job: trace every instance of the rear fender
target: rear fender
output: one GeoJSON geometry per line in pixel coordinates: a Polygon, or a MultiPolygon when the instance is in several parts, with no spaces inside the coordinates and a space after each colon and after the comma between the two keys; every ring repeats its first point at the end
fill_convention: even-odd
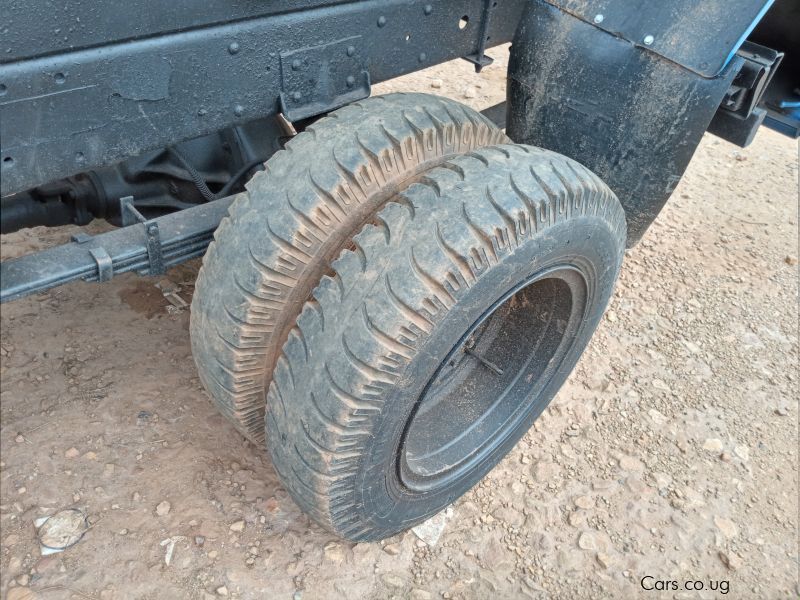
{"type": "Polygon", "coordinates": [[[527,5],[514,37],[509,66],[507,132],[514,141],[539,146],[562,153],[584,164],[601,177],[618,196],[627,214],[629,247],[637,243],[673,191],[743,61],[736,51],[771,3],[760,0],[710,0],[700,3],[690,0],[657,3],[646,0],[535,0],[527,5]]]}

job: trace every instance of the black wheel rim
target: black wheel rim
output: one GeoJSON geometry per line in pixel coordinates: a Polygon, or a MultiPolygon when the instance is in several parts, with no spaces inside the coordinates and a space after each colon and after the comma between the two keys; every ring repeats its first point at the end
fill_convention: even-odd
{"type": "Polygon", "coordinates": [[[524,281],[507,292],[477,319],[444,359],[426,385],[405,427],[398,454],[398,478],[409,491],[428,492],[445,487],[469,473],[507,439],[544,410],[553,393],[549,384],[570,352],[587,309],[587,280],[581,271],[571,264],[549,269],[524,281]]]}

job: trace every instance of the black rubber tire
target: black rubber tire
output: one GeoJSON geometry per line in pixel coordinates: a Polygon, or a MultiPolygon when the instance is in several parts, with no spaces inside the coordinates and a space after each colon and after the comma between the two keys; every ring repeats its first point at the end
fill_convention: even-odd
{"type": "MultiPolygon", "coordinates": [[[[277,474],[296,502],[318,523],[347,539],[359,541],[379,540],[411,527],[439,511],[473,486],[511,449],[553,397],[578,360],[605,310],[623,259],[626,231],[624,212],[614,194],[590,171],[566,157],[524,145],[501,145],[451,159],[402,192],[353,238],[351,248],[343,251],[303,309],[277,363],[269,390],[266,417],[267,445],[277,474]],[[543,365],[541,378],[514,379],[512,390],[522,389],[520,399],[510,396],[515,417],[466,460],[457,475],[427,490],[407,485],[400,462],[419,399],[442,362],[486,312],[525,282],[552,276],[558,264],[581,281],[582,300],[569,299],[576,319],[563,324],[550,312],[539,340],[559,332],[565,341],[543,365]]],[[[514,347],[531,351],[524,343],[514,347]]]]}
{"type": "Polygon", "coordinates": [[[388,94],[346,106],[317,121],[293,139],[266,163],[266,170],[254,176],[218,228],[203,261],[193,298],[190,329],[193,353],[201,380],[218,409],[252,442],[264,446],[264,408],[266,392],[278,354],[305,301],[342,248],[390,197],[421,173],[449,158],[478,148],[508,141],[504,134],[479,113],[452,100],[424,94],[388,94]]]}

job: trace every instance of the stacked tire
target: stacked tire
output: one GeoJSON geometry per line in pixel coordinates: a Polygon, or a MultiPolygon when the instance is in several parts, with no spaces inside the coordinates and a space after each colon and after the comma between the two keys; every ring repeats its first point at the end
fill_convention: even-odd
{"type": "Polygon", "coordinates": [[[219,410],[251,441],[267,447],[280,480],[298,504],[320,524],[350,540],[377,540],[411,527],[451,503],[484,476],[526,432],[572,370],[604,311],[621,265],[625,241],[625,218],[617,199],[597,177],[576,162],[544,150],[513,144],[481,114],[450,100],[422,94],[390,94],[347,106],[315,122],[269,160],[231,207],[203,261],[192,306],[192,346],[201,379],[219,410]]]}

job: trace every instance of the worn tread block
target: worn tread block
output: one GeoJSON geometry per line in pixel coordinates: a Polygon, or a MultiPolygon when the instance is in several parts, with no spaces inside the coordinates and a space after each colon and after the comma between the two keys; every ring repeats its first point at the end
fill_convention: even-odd
{"type": "Polygon", "coordinates": [[[216,406],[247,438],[261,446],[264,442],[264,398],[280,351],[303,305],[335,257],[374,213],[422,173],[450,157],[507,140],[506,136],[481,114],[456,102],[427,94],[389,94],[350,104],[321,119],[288,142],[246,186],[247,192],[234,204],[216,232],[197,279],[190,324],[193,352],[201,380],[216,406]]]}

